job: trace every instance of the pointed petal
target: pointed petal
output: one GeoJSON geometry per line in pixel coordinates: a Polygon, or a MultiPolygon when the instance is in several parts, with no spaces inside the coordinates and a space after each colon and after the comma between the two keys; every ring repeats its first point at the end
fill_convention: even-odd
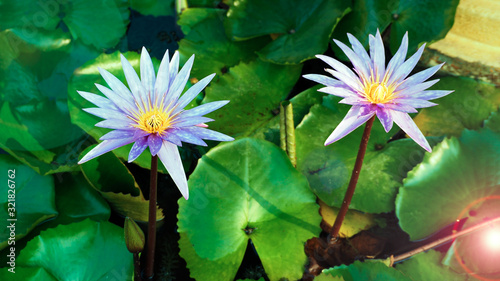
{"type": "Polygon", "coordinates": [[[162,162],[175,183],[177,187],[185,199],[188,200],[189,196],[189,193],[186,176],[183,167],[179,152],[177,146],[167,141],[163,141],[163,145],[158,154],[158,156],[162,162]]]}
{"type": "Polygon", "coordinates": [[[180,147],[182,147],[182,143],[180,139],[175,133],[177,129],[169,129],[161,135],[162,139],[176,145],[180,147]]]}
{"type": "Polygon", "coordinates": [[[371,110],[367,110],[367,108],[363,106],[353,106],[346,115],[339,125],[335,129],[325,142],[325,146],[330,144],[342,138],[363,124],[375,114],[375,111],[371,110]]]}
{"type": "Polygon", "coordinates": [[[404,89],[408,88],[413,87],[423,82],[433,75],[441,68],[444,63],[437,65],[427,69],[419,72],[411,76],[398,86],[398,89],[404,89]]]}
{"type": "Polygon", "coordinates": [[[436,103],[430,102],[426,100],[420,99],[400,98],[392,101],[398,104],[403,104],[408,105],[414,108],[424,108],[431,107],[437,105],[436,103]]]}
{"type": "Polygon", "coordinates": [[[101,108],[111,109],[118,110],[118,109],[114,104],[113,102],[106,98],[92,93],[81,91],[77,91],[81,96],[95,105],[101,108]]]}
{"type": "Polygon", "coordinates": [[[339,101],[339,103],[353,105],[367,105],[372,103],[368,101],[367,100],[367,99],[363,97],[357,96],[349,96],[339,101]]]}
{"type": "Polygon", "coordinates": [[[358,80],[359,78],[353,71],[343,64],[333,58],[327,56],[321,55],[316,55],[316,57],[322,60],[329,65],[334,69],[339,72],[341,72],[348,76],[353,80],[358,80]]]}
{"type": "Polygon", "coordinates": [[[413,107],[409,105],[405,104],[400,104],[392,103],[390,104],[382,104],[384,105],[379,104],[379,106],[381,106],[387,109],[403,112],[408,113],[417,113],[418,111],[413,107]]]}
{"type": "Polygon", "coordinates": [[[379,107],[378,106],[376,114],[378,118],[383,126],[385,131],[388,132],[390,131],[393,125],[392,115],[385,108],[379,107]]]}
{"type": "Polygon", "coordinates": [[[363,63],[365,68],[368,74],[368,70],[372,67],[370,58],[364,47],[360,42],[360,41],[355,38],[352,34],[348,33],[347,34],[348,38],[353,48],[353,50],[363,63]]]}
{"type": "Polygon", "coordinates": [[[194,55],[192,55],[184,65],[178,74],[175,78],[169,90],[169,94],[166,99],[165,102],[165,106],[167,106],[172,102],[176,102],[184,89],[189,78],[191,69],[194,61],[194,55]]]}
{"type": "Polygon", "coordinates": [[[163,140],[161,137],[155,134],[151,134],[148,136],[147,143],[153,156],[157,155],[162,146],[163,140]]]}
{"type": "Polygon", "coordinates": [[[419,93],[417,93],[411,96],[412,98],[416,98],[420,99],[429,100],[440,98],[445,96],[455,91],[437,90],[430,90],[428,91],[423,91],[419,93]]]}
{"type": "Polygon", "coordinates": [[[207,146],[207,144],[200,138],[196,135],[192,133],[188,130],[180,129],[176,129],[174,133],[179,139],[183,142],[191,143],[196,145],[207,146]]]}
{"type": "Polygon", "coordinates": [[[151,133],[142,130],[140,129],[136,129],[134,133],[134,139],[137,139],[148,135],[151,133]]]}
{"type": "Polygon", "coordinates": [[[324,85],[327,86],[337,87],[344,86],[344,83],[335,79],[332,78],[324,75],[314,74],[307,74],[302,76],[307,79],[324,85]]]}
{"type": "Polygon", "coordinates": [[[398,50],[394,56],[392,58],[389,63],[387,68],[386,75],[390,79],[393,75],[395,70],[400,67],[403,63],[406,57],[408,46],[408,33],[407,31],[403,37],[402,42],[398,50]]]}
{"type": "Polygon", "coordinates": [[[97,108],[84,108],[83,111],[104,119],[116,119],[126,121],[130,121],[124,113],[109,109],[97,108]]]}
{"type": "Polygon", "coordinates": [[[413,56],[412,56],[399,67],[395,70],[394,75],[392,75],[388,82],[388,85],[392,85],[394,83],[401,81],[406,78],[413,69],[417,63],[421,56],[425,47],[425,43],[424,43],[413,56]]]}
{"type": "Polygon", "coordinates": [[[133,99],[130,100],[119,95],[112,90],[109,89],[99,84],[95,84],[95,85],[109,100],[113,102],[115,106],[124,112],[131,114],[135,110],[136,106],[133,103],[133,99]]]}
{"type": "Polygon", "coordinates": [[[144,89],[140,80],[136,72],[128,60],[121,54],[120,54],[123,70],[129,87],[136,102],[140,101],[144,95],[145,90],[144,89]]]}
{"type": "Polygon", "coordinates": [[[147,147],[148,146],[147,141],[148,138],[147,135],[136,140],[129,153],[128,160],[129,164],[130,163],[139,157],[142,153],[147,147]]]}
{"type": "Polygon", "coordinates": [[[347,75],[343,73],[330,69],[324,69],[331,74],[336,78],[344,83],[354,91],[362,92],[363,90],[361,83],[362,82],[358,79],[360,78],[353,79],[347,75]]]}
{"type": "Polygon", "coordinates": [[[231,137],[216,131],[200,127],[194,126],[195,127],[183,128],[181,129],[184,130],[188,131],[193,134],[194,134],[200,138],[208,140],[219,141],[232,141],[235,139],[231,137]]]}
{"type": "Polygon", "coordinates": [[[183,118],[178,122],[174,124],[174,127],[182,127],[193,126],[201,123],[205,123],[209,122],[214,121],[213,119],[205,117],[195,116],[193,117],[189,117],[183,118]]]}
{"type": "Polygon", "coordinates": [[[355,96],[353,97],[359,96],[357,93],[351,90],[341,87],[326,87],[318,89],[319,92],[322,92],[340,97],[348,97],[355,96]]]}
{"type": "Polygon", "coordinates": [[[366,63],[363,62],[361,58],[359,58],[357,54],[342,42],[335,39],[334,40],[334,41],[341,49],[344,52],[351,62],[356,70],[360,72],[360,74],[364,77],[369,77],[369,69],[366,68],[366,63]]]}
{"type": "Polygon", "coordinates": [[[373,62],[374,70],[374,74],[380,79],[379,82],[384,77],[385,73],[385,52],[382,39],[379,31],[378,29],[375,37],[371,35],[369,37],[370,51],[370,55],[373,62]]]}
{"type": "Polygon", "coordinates": [[[180,114],[179,118],[201,116],[214,111],[229,103],[228,99],[227,101],[217,101],[203,104],[194,108],[185,111],[180,114]]]}
{"type": "Polygon", "coordinates": [[[431,152],[432,150],[430,146],[424,136],[414,122],[410,116],[406,113],[401,112],[397,111],[391,111],[390,113],[392,116],[395,123],[418,144],[426,150],[426,151],[431,152]]]}
{"type": "Polygon", "coordinates": [[[112,74],[106,70],[101,68],[98,68],[98,70],[108,85],[113,91],[114,92],[119,95],[119,97],[126,100],[130,103],[134,102],[133,96],[129,89],[117,78],[112,74]]]}
{"type": "Polygon", "coordinates": [[[215,75],[215,73],[204,78],[195,84],[186,91],[180,98],[177,103],[177,107],[174,113],[175,113],[183,109],[208,85],[215,75]]]}
{"type": "Polygon", "coordinates": [[[85,163],[86,162],[92,159],[110,151],[117,148],[128,144],[133,142],[135,140],[132,138],[126,138],[124,139],[106,140],[102,142],[99,144],[85,155],[78,163],[79,164],[85,163]]]}
{"type": "MultiPolygon", "coordinates": [[[[151,59],[145,47],[142,48],[140,64],[141,82],[144,88],[145,92],[144,94],[146,95],[150,93],[153,93],[155,84],[155,80],[156,80],[154,67],[151,59]]],[[[143,96],[142,98],[144,99],[147,97],[143,96]]]]}
{"type": "Polygon", "coordinates": [[[440,80],[438,79],[434,79],[436,80],[432,80],[416,85],[413,87],[401,90],[397,89],[395,94],[397,98],[412,98],[417,94],[427,89],[435,84],[440,80]]]}
{"type": "Polygon", "coordinates": [[[179,52],[177,51],[175,51],[173,56],[172,57],[169,68],[169,82],[171,86],[178,73],[179,63],[179,52]]]}
{"type": "Polygon", "coordinates": [[[132,122],[130,120],[128,121],[116,119],[106,119],[95,124],[96,127],[108,128],[111,129],[128,130],[133,129],[130,122],[132,122]]]}
{"type": "Polygon", "coordinates": [[[150,93],[151,97],[151,101],[156,101],[156,97],[166,95],[170,84],[169,63],[169,56],[168,49],[167,49],[161,62],[160,65],[155,83],[154,90],[154,92],[150,93]]]}
{"type": "Polygon", "coordinates": [[[134,136],[134,131],[132,130],[113,130],[100,137],[100,140],[121,139],[126,138],[133,138],[134,136]]]}

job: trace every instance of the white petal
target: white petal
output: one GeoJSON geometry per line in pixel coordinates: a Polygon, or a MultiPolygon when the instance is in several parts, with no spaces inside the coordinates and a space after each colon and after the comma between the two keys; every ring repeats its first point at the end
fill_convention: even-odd
{"type": "Polygon", "coordinates": [[[418,144],[426,150],[426,151],[431,152],[432,150],[429,144],[424,136],[412,119],[407,113],[396,111],[390,111],[391,114],[395,123],[418,144]]]}
{"type": "Polygon", "coordinates": [[[183,196],[187,200],[189,197],[189,193],[186,176],[184,171],[183,166],[179,152],[177,146],[167,141],[163,141],[163,145],[158,154],[158,156],[167,170],[179,190],[183,196]]]}
{"type": "Polygon", "coordinates": [[[129,87],[135,100],[135,101],[139,102],[144,95],[144,90],[141,82],[136,72],[128,60],[121,54],[120,53],[121,61],[122,65],[125,76],[129,87]]]}
{"type": "Polygon", "coordinates": [[[375,111],[368,111],[362,106],[353,106],[346,115],[339,125],[335,129],[325,142],[325,145],[328,145],[342,138],[363,124],[372,117],[375,113],[375,111]]]}
{"type": "Polygon", "coordinates": [[[206,86],[212,80],[215,75],[215,73],[204,78],[195,84],[186,91],[180,98],[177,103],[177,106],[175,112],[174,110],[174,114],[181,110],[191,102],[206,86]]]}
{"type": "Polygon", "coordinates": [[[146,95],[154,92],[155,80],[156,80],[154,67],[151,59],[145,47],[143,47],[142,50],[140,63],[141,81],[142,84],[145,90],[146,95]]]}

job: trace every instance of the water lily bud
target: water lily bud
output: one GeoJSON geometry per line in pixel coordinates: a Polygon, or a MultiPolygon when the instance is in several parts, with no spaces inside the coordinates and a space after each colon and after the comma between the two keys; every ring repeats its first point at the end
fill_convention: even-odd
{"type": "Polygon", "coordinates": [[[128,250],[132,253],[137,253],[141,252],[144,248],[145,242],[145,237],[143,232],[136,222],[129,217],[126,217],[125,220],[124,228],[125,234],[125,242],[128,250]]]}

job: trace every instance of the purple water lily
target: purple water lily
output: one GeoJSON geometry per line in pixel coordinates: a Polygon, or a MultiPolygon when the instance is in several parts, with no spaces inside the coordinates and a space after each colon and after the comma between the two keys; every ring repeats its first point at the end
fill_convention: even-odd
{"type": "Polygon", "coordinates": [[[346,66],[333,58],[319,54],[317,57],[330,65],[334,69],[325,69],[336,79],[321,75],[313,74],[303,75],[306,78],[327,86],[318,90],[330,94],[344,98],[339,102],[353,106],[342,121],[327,139],[324,145],[328,145],[342,138],[376,115],[387,133],[391,128],[394,122],[416,142],[426,150],[431,152],[431,147],[408,113],[413,113],[417,112],[416,108],[423,108],[437,105],[428,100],[440,98],[454,91],[432,90],[425,90],[439,81],[439,79],[423,82],[438,71],[442,64],[427,69],[408,77],[422,55],[425,45],[421,46],[415,54],[405,61],[408,47],[408,36],[406,32],[398,50],[386,67],[385,60],[385,53],[382,39],[378,30],[375,36],[369,35],[370,54],[368,54],[360,42],[351,34],[347,34],[352,49],[334,38],[334,41],[348,57],[354,67],[354,72],[346,66]]]}
{"type": "Polygon", "coordinates": [[[121,60],[126,79],[130,90],[118,79],[106,70],[99,68],[99,72],[111,89],[98,84],[95,85],[107,98],[92,93],[77,91],[81,96],[96,105],[98,108],[87,108],[82,110],[99,117],[105,119],[94,126],[115,129],[99,138],[103,141],[83,157],[79,162],[80,164],[119,147],[129,144],[134,142],[127,161],[132,162],[148,147],[153,156],[158,155],[183,196],[188,200],[189,194],[186,178],[177,146],[181,146],[183,142],[206,146],[203,140],[230,141],[235,139],[218,132],[204,128],[204,123],[214,120],[203,116],[223,106],[230,101],[220,101],[207,103],[188,110],[183,110],[207,85],[216,74],[209,75],[192,86],[181,96],[183,90],[189,77],[194,59],[193,54],[179,72],[179,54],[175,52],[170,63],[168,51],[164,54],[156,77],[152,61],[147,51],[143,47],[140,62],[140,78],[125,57],[121,54],[121,60]]]}

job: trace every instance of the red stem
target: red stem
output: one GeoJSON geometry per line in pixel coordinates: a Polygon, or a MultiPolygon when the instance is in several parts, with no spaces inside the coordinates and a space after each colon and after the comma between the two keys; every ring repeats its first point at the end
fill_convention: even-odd
{"type": "Polygon", "coordinates": [[[158,156],[152,156],[151,165],[150,189],[149,202],[149,219],[148,223],[147,256],[146,271],[145,278],[152,280],[154,273],[154,259],[155,255],[156,233],[156,215],[157,205],[156,207],[157,199],[157,178],[158,160],[158,156]]]}
{"type": "Polygon", "coordinates": [[[337,241],[340,229],[346,214],[355,191],[362,165],[366,150],[372,127],[375,117],[375,115],[367,121],[359,148],[355,164],[349,184],[340,209],[333,226],[328,237],[329,244],[333,244],[337,241]]]}

